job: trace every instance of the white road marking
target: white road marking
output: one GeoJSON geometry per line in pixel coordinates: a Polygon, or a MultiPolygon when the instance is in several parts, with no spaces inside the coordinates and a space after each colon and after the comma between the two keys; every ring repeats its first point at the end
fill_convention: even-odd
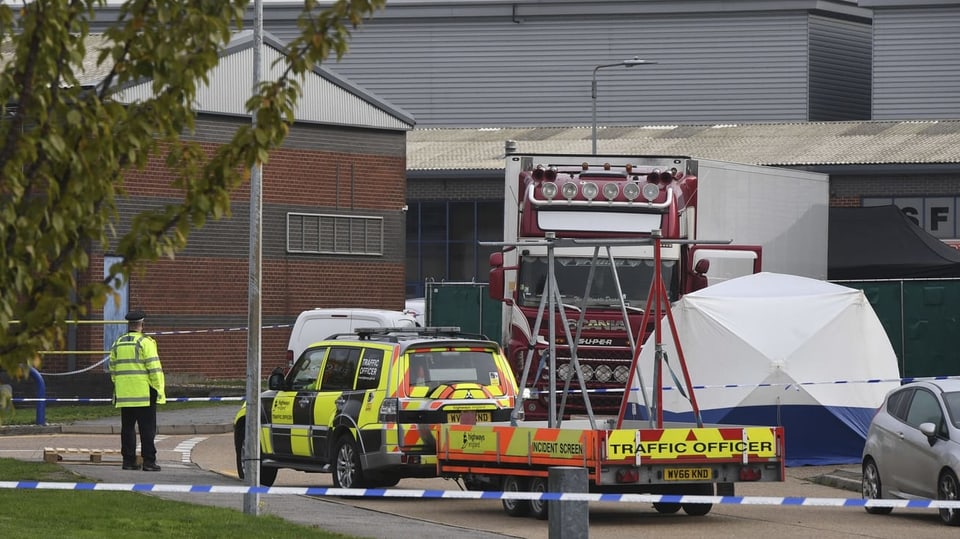
{"type": "Polygon", "coordinates": [[[181,462],[186,463],[192,462],[191,457],[192,449],[199,443],[207,439],[207,437],[194,437],[179,443],[174,449],[175,452],[179,452],[181,455],[181,462]]]}

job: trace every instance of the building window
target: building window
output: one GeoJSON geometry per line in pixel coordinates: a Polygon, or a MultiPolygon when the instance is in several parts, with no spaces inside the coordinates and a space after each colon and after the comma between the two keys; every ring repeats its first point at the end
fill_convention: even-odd
{"type": "Polygon", "coordinates": [[[287,253],[366,255],[382,255],[384,246],[384,230],[382,217],[321,214],[287,213],[287,253]]]}
{"type": "Polygon", "coordinates": [[[486,282],[489,270],[488,261],[491,252],[499,251],[500,247],[478,245],[482,241],[502,241],[503,227],[503,201],[453,201],[445,202],[423,201],[408,201],[408,211],[406,215],[406,297],[421,297],[425,295],[424,284],[426,280],[462,282],[486,282]]]}

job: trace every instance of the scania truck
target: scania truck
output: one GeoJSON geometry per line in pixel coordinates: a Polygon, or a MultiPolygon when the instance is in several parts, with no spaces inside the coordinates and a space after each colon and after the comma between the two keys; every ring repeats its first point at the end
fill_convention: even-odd
{"type": "MultiPolygon", "coordinates": [[[[662,234],[661,271],[670,301],[716,282],[764,270],[826,280],[827,272],[828,177],[822,173],[694,158],[689,156],[513,154],[509,141],[505,164],[504,245],[511,244],[490,256],[489,295],[502,303],[502,342],[520,383],[532,389],[523,405],[528,420],[548,417],[546,391],[550,384],[560,385],[571,376],[570,347],[565,332],[555,332],[557,376],[533,365],[529,380],[521,381],[526,357],[543,357],[548,349],[547,323],[536,324],[548,267],[544,240],[588,238],[610,240],[608,252],[568,244],[555,250],[555,275],[568,325],[578,325],[576,353],[597,415],[617,415],[632,356],[652,330],[653,321],[639,328],[655,268],[652,244],[637,242],[657,231],[662,234]]],[[[581,393],[567,397],[564,416],[585,412],[581,393]]],[[[562,318],[554,313],[557,326],[562,318]]]]}

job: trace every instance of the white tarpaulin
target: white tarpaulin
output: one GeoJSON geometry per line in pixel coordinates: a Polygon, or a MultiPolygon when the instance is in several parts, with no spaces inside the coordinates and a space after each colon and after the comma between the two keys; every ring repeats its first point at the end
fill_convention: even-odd
{"type": "MultiPolygon", "coordinates": [[[[897,360],[888,338],[875,313],[861,291],[813,279],[774,273],[760,273],[723,282],[684,296],[672,309],[685,360],[704,423],[784,426],[788,465],[858,463],[869,423],[887,391],[900,384],[897,360]]],[[[665,317],[662,341],[667,362],[663,364],[663,406],[665,421],[694,421],[679,358],[665,317]]],[[[654,378],[655,339],[651,336],[643,346],[638,363],[650,403],[654,378]]],[[[647,418],[646,411],[639,405],[630,405],[626,417],[647,418]]],[[[630,402],[639,403],[639,382],[635,375],[630,402]]]]}

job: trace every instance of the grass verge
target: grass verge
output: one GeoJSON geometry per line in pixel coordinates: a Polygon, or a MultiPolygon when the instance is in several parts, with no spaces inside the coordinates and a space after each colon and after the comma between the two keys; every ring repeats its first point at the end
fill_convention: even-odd
{"type": "MultiPolygon", "coordinates": [[[[92,420],[120,416],[119,409],[108,403],[90,403],[88,404],[47,404],[45,411],[45,416],[47,424],[66,424],[84,420],[92,420]]],[[[218,406],[228,406],[234,409],[240,409],[241,401],[215,401],[213,402],[171,402],[158,406],[158,411],[167,411],[218,406]]],[[[5,418],[0,425],[36,425],[36,408],[32,406],[18,406],[11,417],[5,418]]]]}
{"type": "MultiPolygon", "coordinates": [[[[343,539],[349,537],[289,522],[271,515],[253,516],[236,510],[165,500],[146,494],[131,492],[36,490],[0,488],[0,535],[5,539],[33,539],[41,537],[97,538],[122,536],[126,539],[155,539],[159,537],[235,538],[286,537],[332,539],[343,539]]],[[[54,464],[29,462],[0,458],[0,481],[30,481],[93,482],[54,464]]]]}

